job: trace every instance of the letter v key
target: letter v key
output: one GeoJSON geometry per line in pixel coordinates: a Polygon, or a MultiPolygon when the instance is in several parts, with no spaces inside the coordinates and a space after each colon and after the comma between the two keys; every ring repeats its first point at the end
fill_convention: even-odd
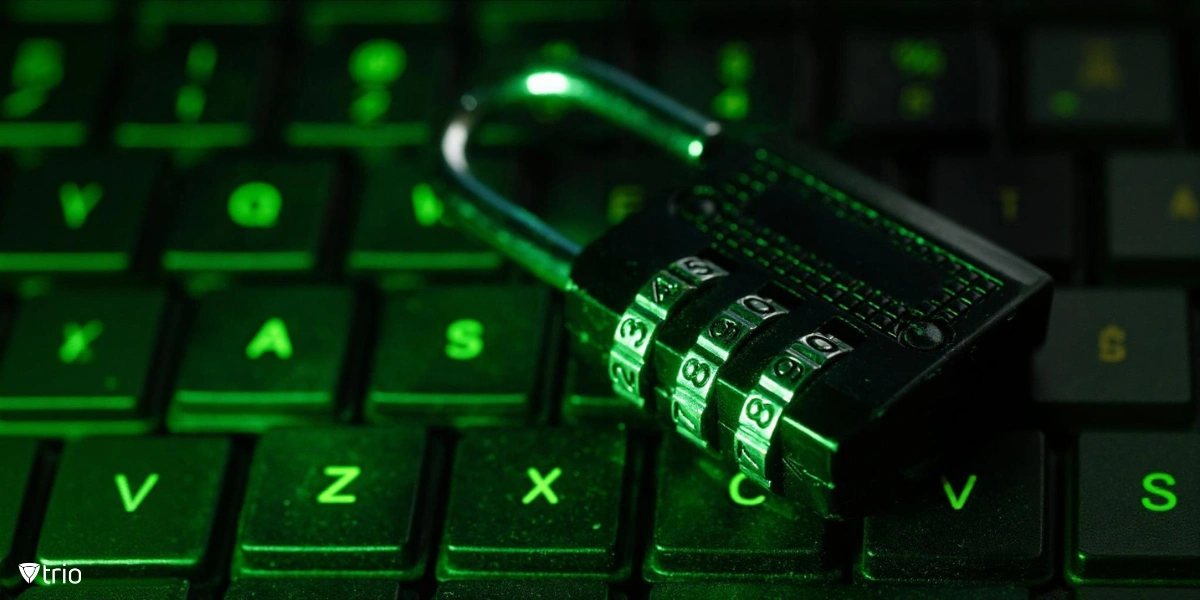
{"type": "Polygon", "coordinates": [[[961,510],[966,503],[973,489],[977,476],[973,474],[969,476],[961,494],[955,494],[953,488],[948,480],[944,475],[942,478],[943,488],[952,508],[956,511],[961,510]]]}
{"type": "Polygon", "coordinates": [[[114,478],[125,510],[128,513],[135,512],[148,495],[157,482],[159,477],[157,473],[151,473],[143,482],[136,493],[131,496],[131,492],[128,480],[125,474],[116,474],[114,478]]]}

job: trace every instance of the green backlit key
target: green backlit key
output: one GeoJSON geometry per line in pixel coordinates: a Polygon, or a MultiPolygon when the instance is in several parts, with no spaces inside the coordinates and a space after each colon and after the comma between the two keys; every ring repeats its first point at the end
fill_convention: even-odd
{"type": "Polygon", "coordinates": [[[130,433],[147,431],[152,425],[149,403],[156,390],[152,366],[166,356],[158,347],[159,330],[167,311],[167,295],[159,290],[101,290],[56,292],[26,301],[19,309],[0,367],[0,431],[57,436],[90,433],[130,433]]]}
{"type": "Polygon", "coordinates": [[[351,598],[365,600],[415,600],[415,596],[400,591],[399,584],[393,581],[342,579],[240,579],[232,582],[224,596],[224,600],[324,600],[334,598],[351,598]]]}
{"type": "Polygon", "coordinates": [[[962,453],[936,472],[912,481],[912,494],[897,492],[893,505],[865,519],[863,549],[860,573],[867,580],[907,582],[917,581],[936,582],[952,580],[1034,583],[1050,577],[1045,471],[1046,460],[1043,436],[1036,432],[1017,432],[1001,436],[976,452],[962,453]]]}
{"type": "Polygon", "coordinates": [[[616,579],[628,574],[626,536],[622,536],[624,505],[631,496],[629,470],[636,472],[637,466],[627,464],[627,441],[623,430],[613,428],[530,429],[478,429],[467,432],[458,444],[438,568],[439,580],[499,577],[532,577],[572,575],[590,578],[616,579]]]}
{"type": "Polygon", "coordinates": [[[89,580],[85,575],[79,585],[65,585],[35,586],[22,593],[21,599],[48,600],[89,600],[97,598],[127,600],[184,600],[188,599],[189,583],[184,580],[160,580],[156,582],[116,580],[117,581],[89,580]]]}
{"type": "Polygon", "coordinates": [[[923,587],[918,586],[904,587],[831,586],[827,587],[809,587],[789,585],[720,583],[691,584],[662,584],[654,586],[650,595],[650,600],[791,600],[795,599],[846,600],[1029,600],[1029,591],[1021,588],[923,587]]]}
{"type": "Polygon", "coordinates": [[[438,288],[392,294],[383,308],[382,325],[365,411],[368,421],[410,421],[415,417],[425,421],[465,424],[522,421],[530,411],[530,398],[539,379],[548,294],[541,288],[523,286],[479,286],[438,288]]]}
{"type": "Polygon", "coordinates": [[[1112,587],[1108,588],[1094,587],[1086,587],[1077,589],[1075,600],[1192,600],[1200,595],[1200,589],[1192,588],[1188,589],[1178,588],[1150,588],[1146,587],[1136,588],[1124,588],[1112,587]]]}
{"type": "MultiPolygon", "coordinates": [[[[428,175],[432,171],[421,166],[421,161],[414,156],[408,155],[399,159],[368,167],[363,198],[347,259],[347,270],[358,273],[401,271],[437,271],[492,270],[502,265],[500,255],[491,248],[461,232],[448,228],[443,220],[444,204],[435,193],[428,175]]],[[[488,161],[481,158],[478,162],[482,178],[499,189],[512,190],[515,186],[515,165],[509,161],[488,161]]]]}
{"type": "Polygon", "coordinates": [[[168,426],[175,431],[215,430],[220,431],[260,431],[276,425],[329,422],[335,417],[335,399],[341,380],[343,356],[348,346],[353,297],[348,289],[309,287],[253,288],[215,292],[199,299],[168,418],[168,426]]]}
{"type": "Polygon", "coordinates": [[[70,154],[56,157],[29,170],[20,170],[15,173],[6,198],[0,207],[0,272],[67,272],[124,271],[130,268],[141,236],[143,220],[158,170],[158,162],[150,156],[119,154],[105,156],[70,154]]]}
{"type": "Polygon", "coordinates": [[[609,600],[618,596],[611,594],[606,583],[593,581],[553,580],[514,581],[494,581],[452,581],[439,584],[433,600],[554,600],[568,598],[575,600],[609,600]]]}
{"type": "Polygon", "coordinates": [[[373,14],[366,9],[359,14],[338,13],[334,2],[311,3],[307,11],[308,39],[301,56],[298,83],[289,99],[290,113],[285,132],[286,143],[295,146],[395,147],[423,145],[431,138],[427,121],[450,73],[450,31],[448,5],[439,7],[417,3],[408,11],[403,5],[380,8],[373,14]]]}
{"type": "Polygon", "coordinates": [[[162,261],[164,269],[181,272],[212,271],[260,272],[312,270],[316,263],[335,177],[334,165],[328,161],[312,159],[245,161],[209,165],[189,174],[171,224],[162,261]]]}
{"type": "Polygon", "coordinates": [[[1195,503],[1200,496],[1200,433],[1085,433],[1080,436],[1074,459],[1072,489],[1068,499],[1069,513],[1067,579],[1075,583],[1127,582],[1143,578],[1163,583],[1173,579],[1194,580],[1200,569],[1200,511],[1195,503]]]}
{"type": "Polygon", "coordinates": [[[429,520],[419,509],[419,488],[426,449],[426,436],[420,428],[325,428],[272,430],[263,436],[257,446],[241,516],[234,565],[240,575],[344,576],[409,579],[423,572],[425,535],[429,520]]]}
{"type": "Polygon", "coordinates": [[[88,577],[122,576],[137,577],[196,575],[203,567],[221,495],[231,443],[223,438],[170,438],[91,438],[67,444],[61,456],[37,550],[37,559],[46,564],[76,566],[88,577]]]}
{"type": "Polygon", "coordinates": [[[10,565],[10,559],[21,559],[12,555],[17,537],[25,494],[29,485],[37,452],[37,445],[34,440],[9,438],[0,440],[0,565],[10,565]]]}
{"type": "Polygon", "coordinates": [[[1110,156],[1107,163],[1107,235],[1109,260],[1124,274],[1147,275],[1167,278],[1191,275],[1197,277],[1200,264],[1200,198],[1196,195],[1200,186],[1200,153],[1121,153],[1110,156]]]}
{"type": "Polygon", "coordinates": [[[795,581],[833,579],[838,572],[826,559],[826,523],[819,514],[805,506],[789,504],[786,500],[768,493],[742,475],[698,452],[686,441],[673,436],[664,441],[658,467],[658,483],[653,535],[646,561],[645,576],[652,581],[670,581],[719,577],[728,578],[748,578],[777,577],[795,581]]]}
{"type": "Polygon", "coordinates": [[[0,147],[39,147],[80,146],[85,142],[102,102],[103,87],[111,69],[114,51],[112,31],[107,27],[96,25],[5,25],[0,40],[0,147]]]}
{"type": "Polygon", "coordinates": [[[134,56],[124,93],[118,104],[114,134],[117,146],[129,148],[200,148],[244,146],[253,140],[257,105],[264,91],[262,87],[269,58],[268,32],[246,27],[232,27],[198,30],[185,27],[174,27],[169,39],[144,48],[134,56]]]}

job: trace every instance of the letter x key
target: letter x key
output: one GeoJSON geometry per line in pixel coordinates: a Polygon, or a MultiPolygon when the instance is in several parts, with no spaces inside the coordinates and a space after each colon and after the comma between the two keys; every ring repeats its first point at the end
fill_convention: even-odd
{"type": "Polygon", "coordinates": [[[538,496],[543,495],[550,504],[557,504],[559,501],[558,497],[552,489],[551,485],[562,473],[562,469],[555,467],[544,479],[536,468],[531,467],[527,470],[527,474],[535,486],[522,498],[522,503],[527,505],[533,502],[538,496]]]}

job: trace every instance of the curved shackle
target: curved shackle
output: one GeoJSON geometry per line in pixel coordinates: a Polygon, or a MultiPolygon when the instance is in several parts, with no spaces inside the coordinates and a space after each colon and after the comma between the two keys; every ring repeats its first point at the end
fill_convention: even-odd
{"type": "Polygon", "coordinates": [[[686,107],[619,70],[591,59],[575,58],[568,62],[536,67],[512,76],[493,86],[462,96],[460,109],[445,127],[440,145],[443,163],[456,187],[447,193],[446,204],[462,227],[484,240],[555,288],[566,292],[570,286],[570,268],[580,248],[524,208],[518,206],[476,178],[467,160],[466,149],[472,130],[487,113],[516,104],[530,104],[547,97],[564,99],[638,135],[688,163],[699,164],[707,140],[721,133],[720,124],[686,107]]]}

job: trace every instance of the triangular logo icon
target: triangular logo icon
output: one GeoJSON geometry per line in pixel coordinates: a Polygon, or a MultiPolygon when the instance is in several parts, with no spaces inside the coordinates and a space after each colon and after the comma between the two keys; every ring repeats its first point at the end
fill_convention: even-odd
{"type": "Polygon", "coordinates": [[[37,563],[22,563],[18,565],[20,573],[23,578],[27,583],[31,584],[36,577],[41,568],[41,565],[37,563]]]}

